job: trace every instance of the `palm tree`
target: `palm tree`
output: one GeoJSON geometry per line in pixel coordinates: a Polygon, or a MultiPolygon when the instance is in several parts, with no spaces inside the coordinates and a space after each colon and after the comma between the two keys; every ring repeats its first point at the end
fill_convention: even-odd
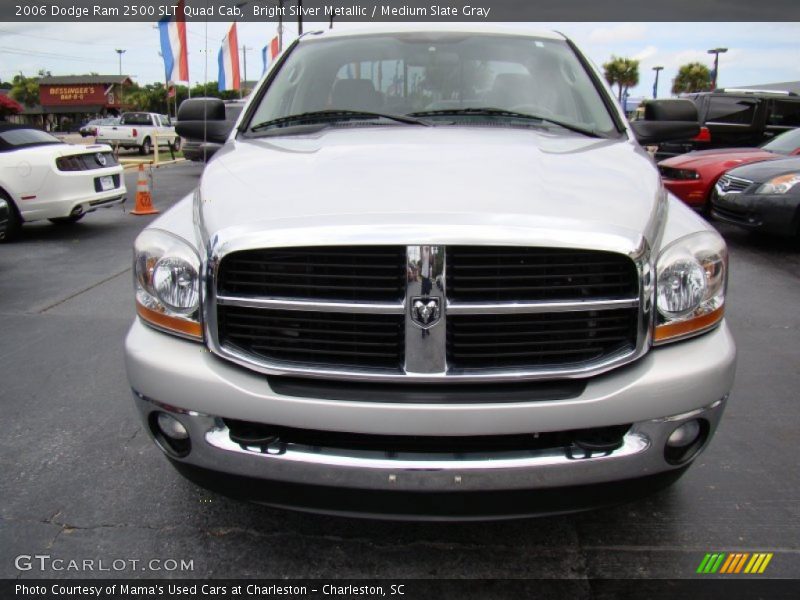
{"type": "Polygon", "coordinates": [[[639,61],[634,59],[619,57],[612,55],[611,60],[603,65],[605,79],[611,85],[618,85],[618,100],[621,104],[624,94],[627,94],[628,89],[637,85],[639,81],[639,61]]]}
{"type": "Polygon", "coordinates": [[[681,66],[676,76],[673,80],[671,92],[674,94],[687,93],[711,90],[711,84],[710,69],[705,65],[698,62],[692,62],[681,66]]]}

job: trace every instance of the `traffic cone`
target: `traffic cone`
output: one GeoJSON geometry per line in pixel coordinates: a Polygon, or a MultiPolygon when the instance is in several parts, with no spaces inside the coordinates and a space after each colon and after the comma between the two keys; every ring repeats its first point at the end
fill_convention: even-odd
{"type": "Polygon", "coordinates": [[[140,163],[137,185],[137,190],[136,194],[135,207],[130,214],[137,215],[149,215],[160,213],[152,205],[152,199],[148,181],[144,171],[144,165],[140,163]]]}

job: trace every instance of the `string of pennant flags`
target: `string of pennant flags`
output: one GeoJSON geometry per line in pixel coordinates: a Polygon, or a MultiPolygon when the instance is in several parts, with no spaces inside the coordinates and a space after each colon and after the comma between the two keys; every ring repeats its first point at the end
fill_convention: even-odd
{"type": "MultiPolygon", "coordinates": [[[[184,82],[189,83],[188,47],[186,37],[186,23],[184,13],[184,0],[178,0],[173,15],[162,18],[158,24],[166,80],[171,83],[184,82]]],[[[238,38],[236,25],[234,21],[223,40],[218,53],[218,91],[233,90],[241,90],[242,82],[240,75],[238,38]]],[[[280,39],[277,35],[261,49],[263,75],[281,51],[280,39]]]]}

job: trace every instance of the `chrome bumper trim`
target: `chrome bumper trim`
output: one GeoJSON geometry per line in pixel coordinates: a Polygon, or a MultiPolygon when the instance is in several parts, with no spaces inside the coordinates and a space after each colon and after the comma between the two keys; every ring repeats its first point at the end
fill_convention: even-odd
{"type": "Polygon", "coordinates": [[[706,445],[713,435],[726,404],[725,396],[706,407],[688,413],[634,423],[620,448],[610,452],[588,454],[581,450],[572,451],[556,448],[523,452],[496,452],[471,455],[437,455],[402,453],[391,456],[373,451],[314,448],[292,444],[266,449],[242,446],[231,441],[222,418],[172,407],[133,392],[137,406],[145,423],[153,410],[169,411],[187,427],[192,441],[192,449],[188,457],[171,459],[213,471],[265,480],[335,487],[382,490],[429,491],[475,491],[553,488],[627,480],[681,468],[664,461],[664,446],[668,437],[680,423],[691,418],[704,418],[710,425],[706,445]]]}

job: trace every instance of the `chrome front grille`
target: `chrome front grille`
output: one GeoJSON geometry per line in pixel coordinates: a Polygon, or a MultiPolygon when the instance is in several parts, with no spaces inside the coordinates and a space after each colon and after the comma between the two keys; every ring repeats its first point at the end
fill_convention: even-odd
{"type": "Polygon", "coordinates": [[[732,175],[724,175],[717,181],[716,185],[717,191],[724,194],[735,193],[740,193],[750,187],[754,182],[749,180],[731,176],[732,175]]]}
{"type": "Polygon", "coordinates": [[[238,250],[211,261],[206,306],[208,340],[213,351],[230,360],[267,374],[347,379],[429,382],[458,380],[547,379],[590,376],[630,361],[647,350],[651,286],[647,252],[631,256],[607,251],[489,246],[345,246],[238,250]]]}

